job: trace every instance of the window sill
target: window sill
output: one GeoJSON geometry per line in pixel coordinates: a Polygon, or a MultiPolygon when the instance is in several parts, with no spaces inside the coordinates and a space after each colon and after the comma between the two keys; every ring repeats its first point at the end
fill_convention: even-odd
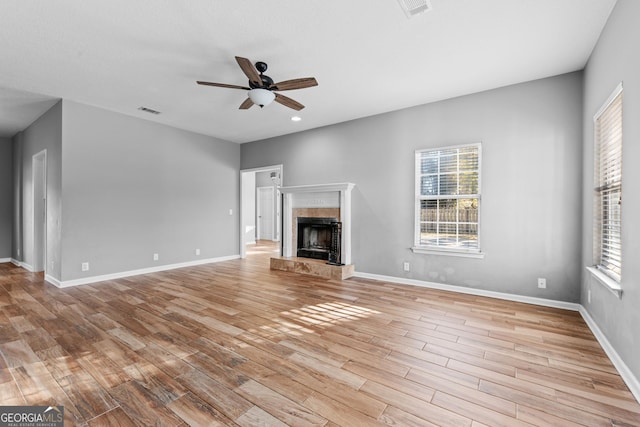
{"type": "Polygon", "coordinates": [[[596,280],[600,283],[607,289],[615,295],[616,295],[618,299],[622,299],[622,293],[623,293],[621,285],[617,282],[599,270],[595,267],[586,267],[586,268],[596,280]]]}
{"type": "Polygon", "coordinates": [[[452,249],[436,248],[415,246],[410,248],[414,253],[435,255],[452,256],[469,258],[484,259],[484,253],[477,251],[468,251],[452,249]]]}

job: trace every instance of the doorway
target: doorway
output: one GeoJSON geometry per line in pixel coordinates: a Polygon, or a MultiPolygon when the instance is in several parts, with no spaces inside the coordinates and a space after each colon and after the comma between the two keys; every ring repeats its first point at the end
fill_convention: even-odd
{"type": "Polygon", "coordinates": [[[283,182],[283,165],[273,165],[240,171],[240,223],[239,238],[241,259],[246,257],[248,244],[255,244],[257,239],[261,239],[265,235],[263,231],[269,232],[270,225],[271,238],[265,240],[279,241],[281,231],[280,216],[279,189],[283,182]],[[267,208],[271,214],[271,219],[262,207],[259,215],[258,211],[258,204],[270,203],[260,198],[267,197],[271,195],[271,209],[267,208]],[[271,187],[271,193],[265,190],[259,193],[258,187],[271,187]],[[269,225],[260,222],[268,221],[269,225]]]}
{"type": "Polygon", "coordinates": [[[47,205],[47,173],[46,169],[47,163],[47,156],[46,149],[32,156],[33,204],[33,259],[32,266],[34,272],[43,272],[46,268],[46,249],[47,243],[46,239],[47,233],[47,213],[46,209],[47,205]]]}

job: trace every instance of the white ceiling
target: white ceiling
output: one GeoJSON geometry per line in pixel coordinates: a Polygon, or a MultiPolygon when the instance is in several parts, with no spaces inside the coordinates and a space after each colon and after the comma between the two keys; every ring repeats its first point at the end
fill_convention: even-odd
{"type": "Polygon", "coordinates": [[[95,106],[240,143],[281,135],[508,85],[583,69],[616,0],[431,0],[432,11],[407,19],[397,0],[187,0],[2,0],[0,23],[0,136],[9,137],[20,131],[61,98],[95,106]],[[262,109],[238,110],[247,93],[242,90],[197,86],[196,79],[246,86],[247,80],[234,60],[235,55],[269,64],[268,74],[276,81],[312,76],[318,80],[320,86],[283,93],[307,106],[299,114],[302,122],[289,121],[296,112],[276,103],[262,109]],[[157,117],[137,110],[140,105],[163,112],[157,117]]]}

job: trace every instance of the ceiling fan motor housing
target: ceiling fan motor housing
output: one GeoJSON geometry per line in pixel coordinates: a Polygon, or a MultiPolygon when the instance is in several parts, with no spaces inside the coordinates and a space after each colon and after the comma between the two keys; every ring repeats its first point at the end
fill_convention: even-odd
{"type": "Polygon", "coordinates": [[[263,85],[258,85],[250,80],[249,85],[252,89],[261,88],[269,89],[274,83],[273,79],[267,75],[263,74],[267,69],[268,67],[266,63],[261,61],[255,63],[256,70],[260,73],[260,77],[263,85]]]}
{"type": "Polygon", "coordinates": [[[249,86],[253,89],[259,88],[263,88],[272,90],[268,88],[274,84],[274,83],[273,79],[266,75],[262,74],[260,74],[261,82],[262,80],[262,85],[255,84],[254,82],[250,81],[249,82],[249,86]]]}

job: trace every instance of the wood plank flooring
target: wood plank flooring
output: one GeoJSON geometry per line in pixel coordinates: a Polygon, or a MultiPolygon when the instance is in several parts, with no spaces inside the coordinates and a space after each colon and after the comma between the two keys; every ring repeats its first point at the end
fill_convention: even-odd
{"type": "Polygon", "coordinates": [[[355,278],[340,282],[268,269],[271,246],[258,244],[249,258],[62,289],[44,283],[42,275],[29,273],[10,264],[0,264],[0,405],[65,405],[66,426],[254,426],[258,425],[327,426],[640,426],[640,408],[578,313],[492,299],[355,278]]]}

